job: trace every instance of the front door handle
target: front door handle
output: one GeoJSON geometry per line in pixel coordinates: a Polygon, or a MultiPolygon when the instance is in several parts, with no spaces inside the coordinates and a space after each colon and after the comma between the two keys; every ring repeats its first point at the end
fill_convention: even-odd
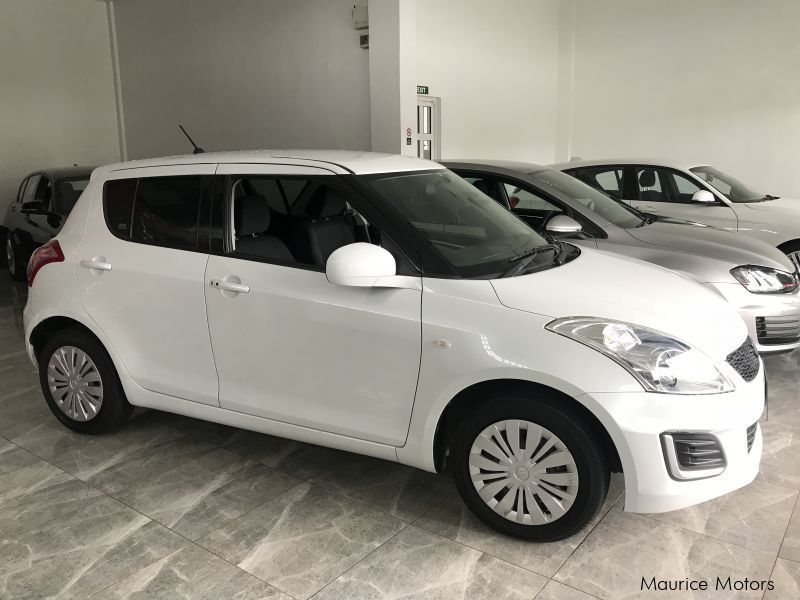
{"type": "Polygon", "coordinates": [[[209,281],[210,287],[224,291],[236,293],[249,293],[250,289],[250,286],[239,282],[224,280],[213,279],[209,281]]]}
{"type": "Polygon", "coordinates": [[[85,268],[92,270],[106,271],[110,271],[112,269],[112,265],[109,263],[99,259],[93,259],[91,260],[81,260],[80,265],[85,268]]]}

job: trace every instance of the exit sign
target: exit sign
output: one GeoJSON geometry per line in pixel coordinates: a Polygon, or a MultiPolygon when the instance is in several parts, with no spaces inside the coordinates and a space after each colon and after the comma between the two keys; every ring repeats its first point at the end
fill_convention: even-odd
{"type": "Polygon", "coordinates": [[[427,95],[429,93],[429,89],[428,86],[417,85],[417,94],[423,95],[427,95]]]}

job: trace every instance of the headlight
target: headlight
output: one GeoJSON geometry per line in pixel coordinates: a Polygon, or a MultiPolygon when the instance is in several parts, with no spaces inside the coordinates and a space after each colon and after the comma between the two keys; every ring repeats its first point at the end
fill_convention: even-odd
{"type": "Polygon", "coordinates": [[[566,317],[546,324],[547,329],[575,340],[606,354],[630,372],[648,391],[677,394],[707,394],[734,391],[734,385],[717,368],[711,358],[700,351],[662,333],[654,330],[622,322],[589,317],[566,317]]]}
{"type": "Polygon", "coordinates": [[[794,273],[787,272],[765,267],[747,265],[734,268],[730,272],[736,280],[740,283],[749,291],[755,293],[786,293],[796,291],[798,284],[797,279],[794,273]]]}

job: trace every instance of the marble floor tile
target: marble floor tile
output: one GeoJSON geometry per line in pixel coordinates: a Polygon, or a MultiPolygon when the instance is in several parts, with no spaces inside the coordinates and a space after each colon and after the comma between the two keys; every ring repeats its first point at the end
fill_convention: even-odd
{"type": "MultiPolygon", "coordinates": [[[[38,383],[31,386],[20,387],[16,391],[7,393],[0,401],[0,411],[2,411],[4,423],[11,424],[15,422],[22,421],[35,417],[39,417],[48,416],[52,414],[43,397],[40,389],[38,383]]],[[[9,429],[5,426],[0,426],[0,433],[9,429]]],[[[8,438],[8,434],[2,436],[8,438]]]]}
{"type": "Polygon", "coordinates": [[[90,503],[101,495],[99,491],[47,463],[37,460],[36,462],[4,474],[0,474],[0,539],[6,538],[17,533],[67,515],[90,503]]]}
{"type": "Polygon", "coordinates": [[[11,441],[40,429],[52,426],[59,423],[53,414],[48,411],[48,413],[38,416],[22,420],[0,420],[0,435],[11,441]]]}
{"type": "Polygon", "coordinates": [[[797,491],[773,485],[759,477],[750,485],[718,498],[678,511],[648,515],[650,518],[745,547],[766,552],[777,553],[797,499],[797,491]]]}
{"type": "Polygon", "coordinates": [[[764,600],[778,600],[795,599],[800,598],[800,563],[779,558],[776,563],[771,578],[773,583],[774,589],[765,591],[764,600]]]}
{"type": "Polygon", "coordinates": [[[779,557],[795,561],[800,562],[800,501],[794,506],[794,511],[785,534],[779,553],[779,557]]]}
{"type": "Polygon", "coordinates": [[[103,497],[70,515],[68,519],[59,519],[46,525],[28,531],[0,543],[0,599],[39,600],[43,598],[80,599],[104,588],[177,550],[186,543],[184,539],[107,496],[103,497]]]}
{"type": "Polygon", "coordinates": [[[534,599],[537,600],[595,600],[596,597],[585,593],[553,580],[550,580],[534,599]]]}
{"type": "MultiPolygon", "coordinates": [[[[616,506],[603,519],[558,572],[553,579],[605,600],[616,600],[620,598],[652,598],[655,591],[642,589],[642,578],[681,580],[685,578],[707,580],[712,588],[717,577],[737,579],[769,579],[775,555],[748,549],[716,540],[687,530],[642,516],[624,513],[616,506]]],[[[709,590],[705,592],[658,592],[660,598],[720,598],[718,591],[709,590]]],[[[763,592],[733,592],[722,596],[728,598],[760,598],[763,592]]]]}
{"type": "Polygon", "coordinates": [[[91,600],[267,600],[291,600],[291,598],[258,579],[222,560],[201,548],[190,545],[154,563],[113,585],[91,596],[91,600]]]}
{"type": "Polygon", "coordinates": [[[450,472],[438,475],[389,461],[358,455],[353,455],[337,468],[311,479],[312,482],[327,490],[338,493],[367,504],[405,520],[411,522],[439,504],[443,498],[456,492],[450,472]]]}
{"type": "Polygon", "coordinates": [[[529,600],[548,582],[546,578],[410,525],[318,593],[313,600],[337,600],[344,598],[387,600],[410,598],[425,600],[473,599],[480,600],[487,598],[498,600],[529,600]]]}
{"type": "Polygon", "coordinates": [[[441,498],[437,506],[414,522],[416,526],[476,549],[490,555],[550,578],[575,550],[591,529],[619,498],[621,493],[621,477],[613,477],[607,501],[592,523],[581,532],[565,540],[559,542],[540,544],[532,543],[499,534],[478,520],[463,502],[455,489],[449,494],[441,498]]]}
{"type": "Polygon", "coordinates": [[[314,594],[396,533],[404,526],[402,521],[341,496],[329,493],[308,483],[302,483],[286,493],[260,506],[216,530],[198,541],[200,545],[297,599],[303,600],[314,594]]]}
{"type": "Polygon", "coordinates": [[[210,452],[150,478],[145,478],[114,495],[119,500],[193,541],[251,509],[287,491],[301,482],[284,473],[242,458],[224,449],[216,449],[210,452]]]}
{"type": "Polygon", "coordinates": [[[0,475],[14,471],[20,468],[32,465],[39,461],[36,457],[18,446],[0,437],[0,475]]]}
{"type": "Polygon", "coordinates": [[[236,434],[240,430],[236,428],[221,424],[201,420],[172,413],[154,410],[150,410],[145,413],[154,421],[162,423],[183,434],[193,436],[202,441],[217,446],[222,446],[236,434]]]}

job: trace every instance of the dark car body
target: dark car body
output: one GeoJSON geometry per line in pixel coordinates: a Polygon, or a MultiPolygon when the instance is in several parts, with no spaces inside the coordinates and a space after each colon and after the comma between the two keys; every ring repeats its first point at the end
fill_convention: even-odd
{"type": "Polygon", "coordinates": [[[14,198],[8,206],[0,231],[0,240],[3,249],[1,261],[8,266],[12,276],[16,279],[23,279],[26,265],[34,250],[54,237],[61,229],[68,215],[81,193],[88,183],[93,167],[69,167],[40,170],[30,174],[23,179],[14,198]]]}

